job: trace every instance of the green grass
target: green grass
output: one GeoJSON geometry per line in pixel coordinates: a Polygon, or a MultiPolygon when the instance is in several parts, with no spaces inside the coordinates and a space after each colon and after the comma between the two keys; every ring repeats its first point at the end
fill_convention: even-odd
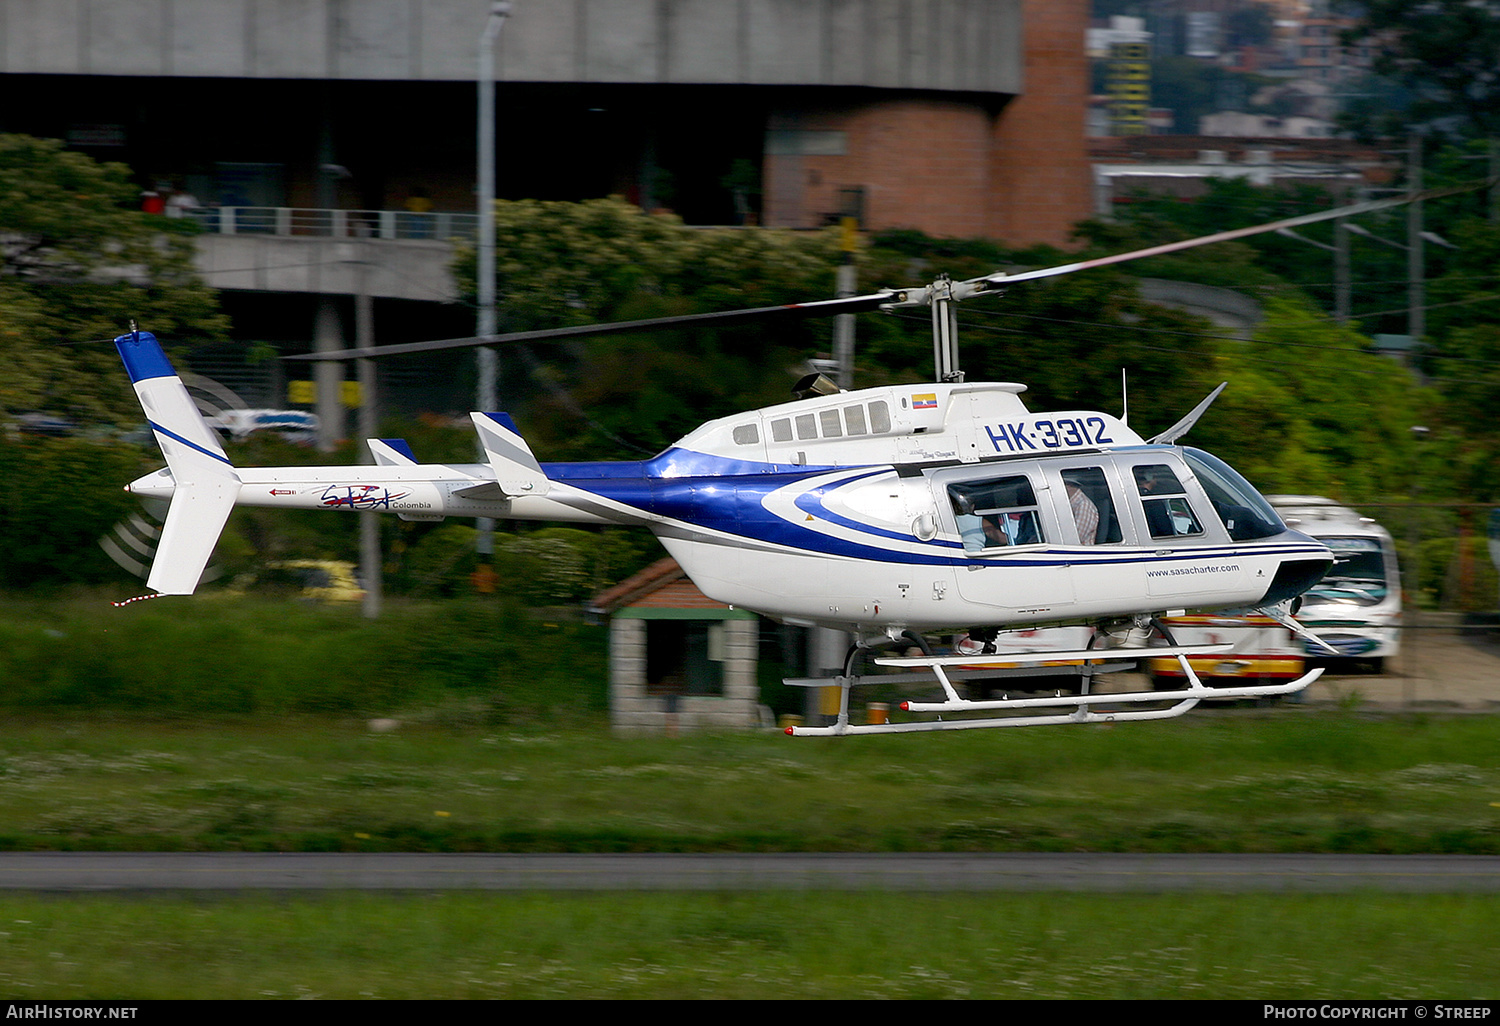
{"type": "Polygon", "coordinates": [[[449,894],[394,896],[332,894],[314,897],[137,898],[0,896],[0,992],[13,999],[420,998],[925,998],[1495,999],[1500,937],[1500,899],[1495,896],[1127,896],[1035,895],[449,894]]]}
{"type": "Polygon", "coordinates": [[[1489,717],[1364,717],[1352,709],[1229,710],[1169,722],[839,739],[790,739],[779,733],[696,734],[678,738],[616,737],[608,729],[604,629],[530,611],[506,599],[392,603],[377,622],[352,609],[223,597],[112,608],[97,595],[45,600],[0,599],[0,849],[512,851],[1039,851],[1500,852],[1500,736],[1489,717]],[[373,733],[371,717],[399,718],[395,732],[373,733]]]}
{"type": "Polygon", "coordinates": [[[12,717],[0,731],[0,848],[14,850],[749,851],[1092,851],[1437,852],[1500,853],[1500,740],[1489,717],[1366,719],[1350,713],[1295,710],[1216,715],[1169,723],[881,738],[793,739],[776,732],[621,738],[596,729],[497,729],[459,707],[431,709],[390,733],[373,733],[362,719],[327,716],[154,718],[128,714],[12,717]]]}
{"type": "MultiPolygon", "coordinates": [[[[15,850],[748,851],[1039,851],[1500,852],[1500,738],[1490,717],[1365,717],[1352,710],[1235,710],[1166,723],[828,740],[745,733],[626,738],[607,730],[602,629],[538,617],[505,602],[396,603],[373,625],[353,611],[241,600],[141,604],[119,612],[90,597],[42,602],[0,599],[0,848],[15,850]],[[370,716],[400,718],[395,732],[371,732],[370,716]]],[[[1496,998],[1500,903],[1494,896],[687,894],[467,894],[415,895],[0,896],[0,994],[18,999],[648,997],[790,998],[1496,998]]]]}

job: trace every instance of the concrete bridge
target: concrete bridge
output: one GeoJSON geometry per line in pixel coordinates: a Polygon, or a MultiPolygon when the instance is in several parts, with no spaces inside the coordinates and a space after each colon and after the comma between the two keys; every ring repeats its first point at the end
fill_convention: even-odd
{"type": "Polygon", "coordinates": [[[473,240],[476,232],[477,214],[252,207],[197,208],[187,214],[203,226],[204,232],[197,240],[196,267],[208,285],[216,289],[368,296],[434,302],[453,302],[459,298],[450,270],[456,244],[473,240]]]}

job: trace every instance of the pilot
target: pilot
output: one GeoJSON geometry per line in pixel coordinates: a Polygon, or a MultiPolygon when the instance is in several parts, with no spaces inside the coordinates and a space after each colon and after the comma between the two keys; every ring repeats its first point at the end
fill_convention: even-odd
{"type": "Polygon", "coordinates": [[[980,518],[976,513],[972,497],[954,489],[950,494],[964,549],[970,552],[978,551],[986,546],[986,532],[980,518]]]}
{"type": "Polygon", "coordinates": [[[1002,515],[987,515],[982,518],[982,528],[984,536],[984,544],[986,548],[1011,545],[1011,541],[1002,522],[1002,515]]]}
{"type": "Polygon", "coordinates": [[[1154,496],[1165,490],[1157,469],[1153,466],[1136,466],[1134,473],[1151,535],[1156,538],[1171,537],[1177,533],[1168,510],[1166,501],[1162,499],[1152,500],[1154,496]]]}

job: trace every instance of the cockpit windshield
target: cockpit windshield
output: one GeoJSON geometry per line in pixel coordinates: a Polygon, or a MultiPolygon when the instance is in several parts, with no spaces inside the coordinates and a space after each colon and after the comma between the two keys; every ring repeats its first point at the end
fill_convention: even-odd
{"type": "Polygon", "coordinates": [[[1182,452],[1233,540],[1244,541],[1273,536],[1288,530],[1269,503],[1240,475],[1225,463],[1207,452],[1184,446],[1182,452]]]}

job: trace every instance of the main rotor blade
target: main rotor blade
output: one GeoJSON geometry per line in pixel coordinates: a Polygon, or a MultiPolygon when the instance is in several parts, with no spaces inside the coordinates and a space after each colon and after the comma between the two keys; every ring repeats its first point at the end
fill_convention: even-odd
{"type": "Polygon", "coordinates": [[[1183,250],[1343,217],[1355,216],[1415,202],[1455,195],[1486,187],[1490,182],[1479,182],[1466,185],[1429,190],[1415,194],[1350,205],[1273,222],[1160,245],[1130,252],[1014,274],[997,273],[967,280],[960,285],[1003,285],[1051,277],[1175,252],[1183,250]]]}
{"type": "MultiPolygon", "coordinates": [[[[546,341],[691,325],[711,325],[780,317],[801,318],[863,312],[882,308],[928,306],[933,302],[934,285],[885,290],[866,295],[730,311],[722,311],[509,333],[486,337],[475,336],[392,345],[338,350],[286,356],[285,360],[314,362],[382,357],[519,342],[546,341]]],[[[1325,211],[1124,253],[1012,274],[998,272],[948,285],[944,290],[954,301],[979,296],[1010,284],[1063,275],[1323,221],[1387,209],[1421,200],[1434,199],[1472,191],[1490,183],[1480,182],[1340,207],[1325,211]]]]}
{"type": "Polygon", "coordinates": [[[884,290],[873,294],[775,306],[662,317],[623,322],[592,324],[509,333],[486,337],[477,336],[292,355],[283,359],[299,361],[323,361],[381,357],[518,342],[545,341],[690,325],[726,324],[737,321],[780,317],[801,318],[867,311],[906,297],[900,290],[884,290]]]}

